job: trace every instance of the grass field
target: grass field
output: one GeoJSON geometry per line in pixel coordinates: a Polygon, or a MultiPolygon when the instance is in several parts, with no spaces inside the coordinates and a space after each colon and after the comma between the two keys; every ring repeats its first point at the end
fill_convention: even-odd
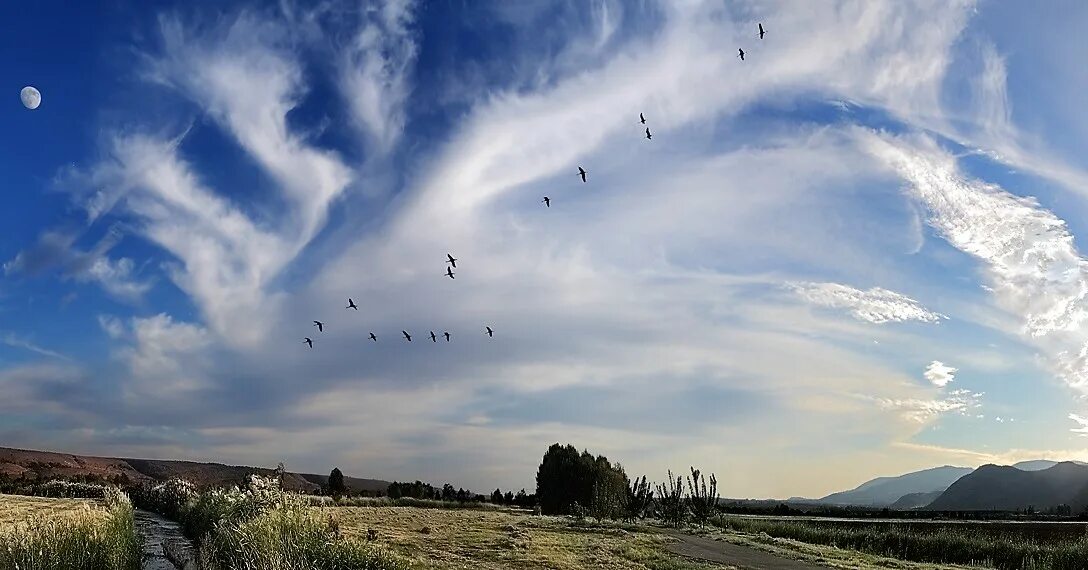
{"type": "Polygon", "coordinates": [[[1079,524],[1031,523],[938,523],[796,520],[783,520],[722,516],[714,524],[727,531],[794,541],[809,544],[830,546],[908,561],[976,565],[1007,570],[1033,569],[1042,570],[1083,570],[1088,559],[1088,527],[1079,524]]]}
{"type": "Polygon", "coordinates": [[[319,509],[323,516],[332,516],[338,521],[341,531],[349,537],[366,540],[369,529],[376,532],[375,541],[409,558],[421,569],[531,569],[547,568],[561,570],[625,568],[663,570],[688,570],[724,567],[691,562],[666,552],[663,545],[669,539],[655,531],[628,526],[577,524],[565,518],[531,516],[505,511],[483,511],[424,509],[409,507],[336,507],[319,509]]]}
{"type": "Polygon", "coordinates": [[[0,530],[13,528],[17,526],[48,521],[62,521],[81,517],[104,520],[109,517],[109,513],[101,501],[78,499],[61,499],[6,495],[0,494],[0,530]]]}
{"type": "Polygon", "coordinates": [[[113,488],[102,500],[60,499],[0,495],[0,568],[94,570],[138,570],[140,566],[140,543],[135,530],[132,507],[126,495],[113,488]]]}

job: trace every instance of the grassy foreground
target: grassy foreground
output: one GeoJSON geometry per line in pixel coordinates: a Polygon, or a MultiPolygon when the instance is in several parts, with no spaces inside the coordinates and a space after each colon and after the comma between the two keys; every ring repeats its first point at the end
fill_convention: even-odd
{"type": "Polygon", "coordinates": [[[824,545],[907,561],[931,563],[973,565],[1004,570],[1083,570],[1088,562],[1088,538],[1084,528],[1068,527],[1060,532],[1044,533],[1023,524],[1013,526],[983,523],[973,524],[921,524],[875,522],[871,523],[847,523],[813,520],[777,520],[721,516],[713,522],[724,530],[758,536],[797,541],[804,544],[824,545]]]}
{"type": "Polygon", "coordinates": [[[481,569],[485,570],[546,568],[561,570],[601,569],[688,570],[723,567],[689,561],[668,553],[663,546],[670,539],[651,529],[629,526],[579,524],[565,518],[532,516],[497,510],[458,510],[405,507],[333,507],[318,509],[320,513],[334,518],[345,536],[365,540],[371,534],[375,543],[387,546],[412,561],[416,569],[481,569]]]}
{"type": "Polygon", "coordinates": [[[93,501],[77,499],[51,499],[0,495],[0,568],[27,570],[41,569],[100,570],[139,570],[141,561],[141,546],[135,530],[132,505],[124,494],[111,489],[103,500],[93,501]]]}

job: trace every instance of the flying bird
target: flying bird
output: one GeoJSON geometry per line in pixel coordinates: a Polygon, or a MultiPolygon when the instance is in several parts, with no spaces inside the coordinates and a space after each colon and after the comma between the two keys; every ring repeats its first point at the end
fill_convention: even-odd
{"type": "Polygon", "coordinates": [[[765,31],[761,23],[758,24],[759,34],[759,38],[762,40],[765,34],[765,31]]]}
{"type": "Polygon", "coordinates": [[[351,298],[349,298],[349,305],[345,308],[351,309],[358,310],[358,308],[351,298]]]}
{"type": "Polygon", "coordinates": [[[447,331],[443,333],[446,340],[446,342],[450,342],[450,333],[447,332],[449,331],[447,331]]]}
{"type": "Polygon", "coordinates": [[[430,331],[430,337],[432,340],[432,342],[437,342],[437,338],[434,332],[435,331],[430,331]]]}
{"type": "Polygon", "coordinates": [[[454,268],[456,268],[456,263],[457,259],[452,256],[453,255],[447,254],[448,260],[447,262],[454,268]]]}
{"type": "Polygon", "coordinates": [[[452,270],[453,269],[448,267],[445,275],[451,278],[451,279],[455,279],[454,274],[452,271],[452,270]]]}
{"type": "Polygon", "coordinates": [[[641,124],[646,124],[646,120],[643,114],[643,113],[640,112],[640,120],[641,124]]]}
{"type": "Polygon", "coordinates": [[[371,340],[376,342],[377,340],[377,338],[373,332],[370,332],[369,337],[371,340]]]}
{"type": "Polygon", "coordinates": [[[743,49],[739,49],[739,57],[743,62],[745,58],[745,53],[743,49]]]}
{"type": "Polygon", "coordinates": [[[312,349],[313,344],[312,340],[308,337],[307,337],[305,338],[304,339],[304,343],[308,344],[310,349],[312,349]]]}
{"type": "Polygon", "coordinates": [[[411,337],[407,331],[402,330],[402,333],[407,340],[407,341],[411,342],[411,337]]]}
{"type": "Polygon", "coordinates": [[[542,201],[546,206],[550,208],[550,198],[546,196],[545,196],[542,201]]]}
{"type": "Polygon", "coordinates": [[[652,135],[649,129],[650,128],[646,128],[645,133],[646,137],[648,140],[652,140],[652,135]]]}
{"type": "Polygon", "coordinates": [[[323,332],[323,323],[319,321],[315,320],[313,322],[315,327],[316,326],[319,330],[319,332],[323,332]]]}
{"type": "Polygon", "coordinates": [[[489,337],[493,337],[493,332],[494,332],[490,326],[486,326],[486,333],[487,333],[489,337]]]}
{"type": "Polygon", "coordinates": [[[586,176],[587,172],[580,166],[578,167],[579,173],[579,174],[584,184],[586,181],[586,176]]]}

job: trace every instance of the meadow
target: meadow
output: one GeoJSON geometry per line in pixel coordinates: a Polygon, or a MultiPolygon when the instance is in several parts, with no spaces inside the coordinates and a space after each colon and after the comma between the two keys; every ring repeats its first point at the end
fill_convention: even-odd
{"type": "Polygon", "coordinates": [[[481,510],[431,509],[411,507],[330,507],[319,510],[337,521],[341,532],[346,536],[383,545],[412,561],[415,568],[426,570],[470,568],[487,570],[545,568],[561,570],[627,568],[645,570],[688,570],[723,567],[690,561],[668,553],[663,546],[671,539],[658,530],[643,526],[578,522],[566,517],[534,516],[529,514],[497,509],[481,510]]]}
{"type": "Polygon", "coordinates": [[[1080,524],[975,522],[969,523],[840,521],[757,518],[724,515],[712,519],[713,525],[726,531],[858,551],[906,561],[975,565],[1006,570],[1037,569],[1060,570],[1083,570],[1088,562],[1088,526],[1080,524]]]}
{"type": "Polygon", "coordinates": [[[135,531],[132,505],[124,494],[114,490],[101,499],[93,500],[26,497],[0,495],[0,569],[18,568],[22,570],[55,569],[139,570],[141,560],[140,543],[135,531]]]}

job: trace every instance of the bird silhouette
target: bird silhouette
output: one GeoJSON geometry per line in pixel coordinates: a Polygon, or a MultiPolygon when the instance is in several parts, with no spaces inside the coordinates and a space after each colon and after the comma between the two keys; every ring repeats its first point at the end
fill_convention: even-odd
{"type": "Polygon", "coordinates": [[[358,308],[354,302],[350,297],[349,299],[349,305],[345,308],[351,309],[358,310],[358,308]]]}
{"type": "Polygon", "coordinates": [[[443,333],[446,340],[446,342],[450,342],[450,333],[447,332],[449,331],[447,331],[443,333]]]}
{"type": "Polygon", "coordinates": [[[546,206],[550,208],[550,198],[546,196],[545,196],[542,201],[546,206]]]}
{"type": "Polygon", "coordinates": [[[437,338],[434,332],[435,331],[430,331],[430,337],[432,340],[432,342],[437,342],[437,338]]]}
{"type": "Polygon", "coordinates": [[[493,332],[494,332],[490,326],[486,326],[486,333],[487,333],[489,337],[493,337],[493,332]]]}
{"type": "Polygon", "coordinates": [[[646,124],[646,120],[643,114],[643,113],[640,112],[640,120],[641,124],[646,124]]]}
{"type": "Polygon", "coordinates": [[[411,337],[407,331],[402,330],[402,333],[407,340],[407,341],[411,342],[411,337]]]}
{"type": "Polygon", "coordinates": [[[652,140],[652,135],[649,129],[650,128],[646,128],[645,133],[646,137],[648,140],[652,140]]]}
{"type": "Polygon", "coordinates": [[[319,330],[319,332],[323,332],[323,323],[319,321],[315,320],[313,322],[315,327],[316,326],[319,330]]]}
{"type": "Polygon", "coordinates": [[[449,254],[447,254],[448,259],[447,263],[451,264],[452,268],[456,268],[456,263],[457,259],[453,257],[449,254]]]}
{"type": "Polygon", "coordinates": [[[376,342],[377,340],[377,338],[373,332],[370,332],[369,337],[371,340],[376,342]]]}
{"type": "Polygon", "coordinates": [[[307,337],[305,338],[304,339],[304,343],[308,344],[310,349],[312,349],[313,344],[312,340],[308,337],[307,337]]]}
{"type": "Polygon", "coordinates": [[[445,275],[451,278],[451,279],[455,279],[454,274],[452,271],[452,270],[453,269],[448,267],[445,275]]]}
{"type": "Polygon", "coordinates": [[[761,23],[758,24],[759,34],[759,38],[762,40],[765,34],[765,31],[761,23]]]}
{"type": "Polygon", "coordinates": [[[587,171],[583,169],[580,165],[578,168],[579,172],[579,174],[584,184],[586,181],[586,177],[587,171]]]}
{"type": "Polygon", "coordinates": [[[743,49],[739,49],[739,57],[743,62],[745,58],[745,53],[743,49]]]}

